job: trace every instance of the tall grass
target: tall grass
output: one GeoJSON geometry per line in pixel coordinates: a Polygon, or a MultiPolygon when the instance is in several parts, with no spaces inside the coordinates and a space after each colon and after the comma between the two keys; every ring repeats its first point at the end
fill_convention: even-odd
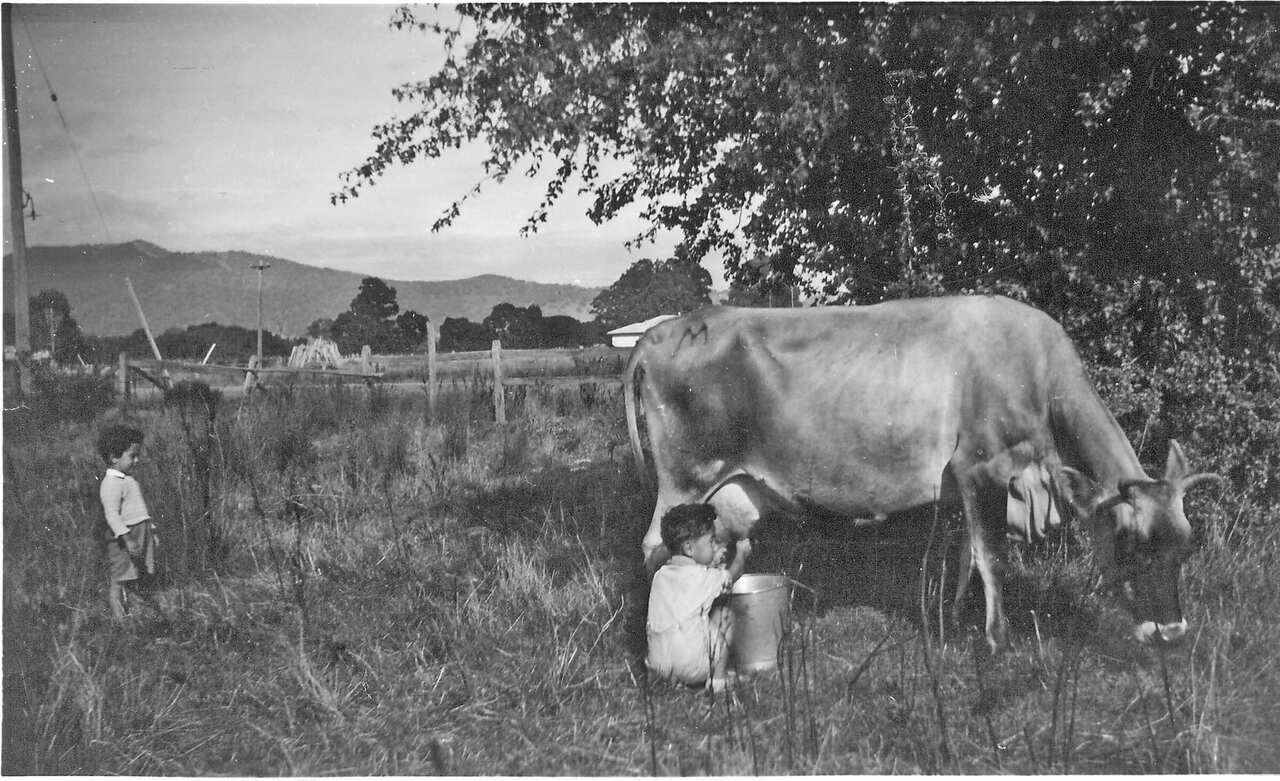
{"type": "Polygon", "coordinates": [[[344,388],[274,388],[270,396],[219,401],[211,422],[173,404],[134,408],[130,417],[147,432],[148,455],[139,475],[159,522],[169,575],[159,591],[158,610],[140,605],[122,627],[107,621],[99,556],[90,539],[100,467],[92,451],[94,427],[70,422],[6,428],[4,772],[21,773],[400,775],[433,774],[629,775],[633,774],[1257,772],[1279,769],[1280,675],[1276,662],[1280,533],[1275,510],[1240,488],[1187,500],[1200,532],[1200,550],[1186,568],[1186,601],[1194,630],[1185,647],[1160,652],[1129,641],[1128,619],[1100,592],[1088,549],[1073,531],[1045,548],[1014,551],[1006,594],[1014,648],[995,659],[983,652],[980,606],[957,627],[941,620],[955,580],[954,519],[910,518],[868,534],[771,525],[756,546],[752,569],[788,572],[815,589],[816,598],[799,598],[778,671],[741,678],[735,690],[715,697],[647,679],[639,660],[645,604],[637,548],[653,502],[630,469],[618,391],[524,387],[508,401],[509,425],[493,425],[491,389],[480,382],[446,383],[433,416],[425,410],[425,394],[344,388]]]}

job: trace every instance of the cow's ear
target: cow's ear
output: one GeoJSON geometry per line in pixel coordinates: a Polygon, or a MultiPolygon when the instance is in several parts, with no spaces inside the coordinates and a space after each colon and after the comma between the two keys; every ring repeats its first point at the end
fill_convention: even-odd
{"type": "Polygon", "coordinates": [[[1164,475],[1166,481],[1173,482],[1184,478],[1190,471],[1186,457],[1181,447],[1176,440],[1170,439],[1164,475]]]}
{"type": "Polygon", "coordinates": [[[1095,481],[1086,475],[1071,467],[1062,466],[1060,470],[1062,493],[1077,515],[1083,518],[1089,518],[1093,513],[1099,487],[1095,481]]]}

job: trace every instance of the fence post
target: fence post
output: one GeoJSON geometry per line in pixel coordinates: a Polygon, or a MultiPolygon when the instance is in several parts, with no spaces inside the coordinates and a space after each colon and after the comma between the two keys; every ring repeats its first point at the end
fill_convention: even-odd
{"type": "Polygon", "coordinates": [[[122,407],[128,404],[130,393],[129,370],[128,353],[121,351],[118,356],[117,379],[116,377],[117,389],[122,407]]]}
{"type": "Polygon", "coordinates": [[[492,341],[491,351],[493,363],[494,387],[495,423],[506,424],[505,399],[503,388],[503,376],[501,364],[501,341],[496,339],[492,341]]]}
{"type": "Polygon", "coordinates": [[[434,324],[428,321],[427,326],[427,399],[429,416],[434,421],[436,413],[437,377],[438,369],[436,355],[436,336],[434,324]]]}
{"type": "Polygon", "coordinates": [[[366,376],[370,374],[371,353],[371,349],[369,345],[363,345],[361,352],[361,373],[366,376]]]}
{"type": "Polygon", "coordinates": [[[257,354],[248,356],[247,365],[247,370],[245,374],[243,389],[246,396],[248,395],[257,387],[259,380],[258,372],[254,370],[259,368],[257,354]]]}

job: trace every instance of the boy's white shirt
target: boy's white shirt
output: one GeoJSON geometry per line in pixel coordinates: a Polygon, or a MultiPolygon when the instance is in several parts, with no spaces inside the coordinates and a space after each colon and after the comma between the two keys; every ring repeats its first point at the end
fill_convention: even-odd
{"type": "Polygon", "coordinates": [[[674,556],[655,574],[654,587],[651,592],[648,616],[648,630],[659,634],[684,627],[687,631],[689,621],[704,623],[714,600],[727,591],[730,584],[727,568],[699,564],[690,557],[674,556]],[[664,581],[671,580],[674,575],[676,588],[667,588],[664,581]],[[666,575],[659,581],[659,576],[670,567],[666,575]]]}
{"type": "Polygon", "coordinates": [[[112,467],[108,467],[105,472],[105,477],[100,487],[100,494],[107,523],[117,537],[128,533],[130,527],[149,519],[149,515],[137,481],[129,475],[112,467]],[[123,503],[128,492],[130,483],[132,483],[137,505],[127,520],[125,517],[123,503]],[[116,478],[122,482],[118,483],[105,478],[116,478]],[[140,518],[137,511],[139,507],[141,511],[140,518]],[[127,523],[130,519],[134,523],[127,523]]]}

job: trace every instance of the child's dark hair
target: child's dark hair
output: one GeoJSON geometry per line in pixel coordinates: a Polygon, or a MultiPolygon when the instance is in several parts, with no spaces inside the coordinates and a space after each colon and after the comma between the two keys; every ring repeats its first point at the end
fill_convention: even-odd
{"type": "Polygon", "coordinates": [[[679,554],[684,542],[695,539],[714,529],[714,522],[717,516],[716,510],[712,505],[700,503],[690,503],[673,506],[661,518],[661,532],[663,543],[673,555],[679,554]]]}
{"type": "Polygon", "coordinates": [[[97,451],[104,461],[109,463],[120,457],[133,444],[142,444],[144,437],[143,432],[136,428],[123,425],[111,425],[101,431],[97,440],[97,451]]]}

